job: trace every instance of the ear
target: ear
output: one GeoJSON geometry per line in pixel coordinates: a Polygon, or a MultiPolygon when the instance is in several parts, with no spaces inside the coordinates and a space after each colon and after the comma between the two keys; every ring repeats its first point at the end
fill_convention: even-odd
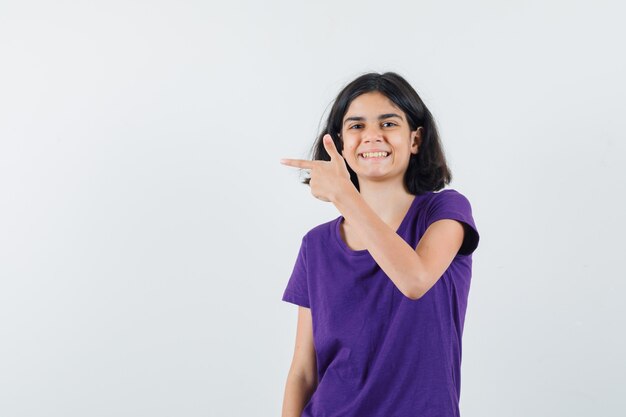
{"type": "Polygon", "coordinates": [[[411,153],[416,154],[418,153],[419,146],[421,145],[422,141],[423,127],[419,126],[416,130],[411,132],[411,153]]]}

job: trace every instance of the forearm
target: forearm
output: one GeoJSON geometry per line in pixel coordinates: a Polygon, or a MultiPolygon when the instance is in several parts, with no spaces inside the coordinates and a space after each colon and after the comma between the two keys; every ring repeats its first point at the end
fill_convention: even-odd
{"type": "Polygon", "coordinates": [[[353,227],[362,242],[375,261],[401,292],[409,298],[415,299],[419,296],[421,287],[418,271],[422,270],[422,265],[418,255],[413,248],[378,216],[369,206],[354,187],[345,187],[345,191],[336,197],[333,202],[337,208],[353,227]]]}
{"type": "Polygon", "coordinates": [[[315,386],[302,377],[294,373],[290,372],[287,378],[283,403],[282,413],[282,417],[300,417],[303,410],[316,388],[315,386]]]}

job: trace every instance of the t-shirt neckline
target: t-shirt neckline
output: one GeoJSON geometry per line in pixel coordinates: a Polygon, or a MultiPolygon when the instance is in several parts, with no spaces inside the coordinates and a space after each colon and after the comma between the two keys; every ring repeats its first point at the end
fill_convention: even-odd
{"type": "MultiPolygon", "coordinates": [[[[353,256],[360,256],[365,255],[370,253],[367,249],[358,250],[354,250],[348,247],[348,246],[343,240],[340,233],[340,224],[345,218],[341,215],[335,220],[333,229],[334,231],[335,240],[339,247],[347,254],[353,256]]],[[[420,196],[423,196],[423,194],[419,195],[415,195],[407,211],[396,232],[397,234],[401,235],[405,228],[410,216],[414,209],[420,196]]]]}

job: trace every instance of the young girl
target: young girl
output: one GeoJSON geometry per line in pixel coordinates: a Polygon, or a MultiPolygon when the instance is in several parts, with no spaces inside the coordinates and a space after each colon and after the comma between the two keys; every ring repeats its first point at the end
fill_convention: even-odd
{"type": "Polygon", "coordinates": [[[471,276],[472,253],[478,245],[479,237],[468,199],[454,189],[442,190],[451,179],[433,117],[413,88],[399,75],[389,72],[363,74],[347,85],[336,98],[323,131],[316,142],[313,160],[281,159],[282,164],[309,170],[311,176],[305,180],[314,197],[334,204],[341,213],[336,219],[316,226],[304,235],[292,274],[281,300],[299,305],[295,349],[286,385],[282,417],[459,417],[461,342],[471,276]]]}

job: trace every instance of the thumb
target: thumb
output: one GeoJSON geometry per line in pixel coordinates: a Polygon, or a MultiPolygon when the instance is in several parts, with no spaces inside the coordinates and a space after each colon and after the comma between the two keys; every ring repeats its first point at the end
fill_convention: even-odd
{"type": "Polygon", "coordinates": [[[332,160],[336,158],[341,156],[337,150],[333,140],[330,134],[326,134],[325,136],[324,134],[323,141],[324,147],[330,156],[332,160]]]}

